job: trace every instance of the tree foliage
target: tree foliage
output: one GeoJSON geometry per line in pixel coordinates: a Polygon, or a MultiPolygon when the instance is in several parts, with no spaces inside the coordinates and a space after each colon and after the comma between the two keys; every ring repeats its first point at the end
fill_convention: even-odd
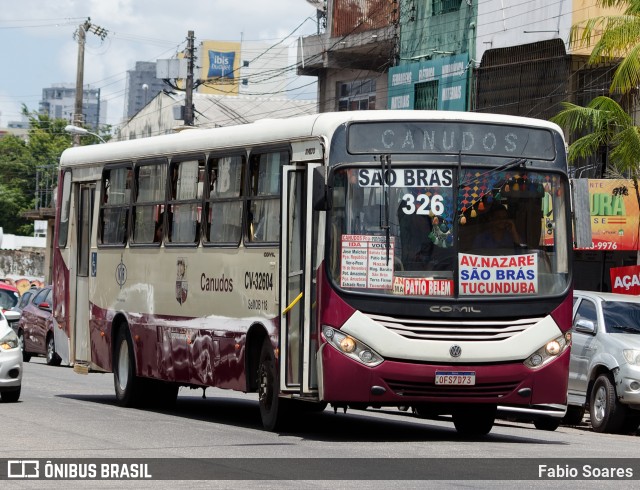
{"type": "Polygon", "coordinates": [[[594,39],[598,39],[593,46],[589,60],[589,64],[596,64],[614,59],[622,59],[615,72],[610,89],[611,92],[628,93],[640,85],[640,0],[599,0],[595,3],[601,7],[608,8],[612,7],[617,8],[620,13],[616,15],[604,15],[591,18],[581,23],[573,25],[570,32],[570,45],[574,47],[590,47],[594,39]]]}
{"type": "Polygon", "coordinates": [[[33,234],[33,222],[20,216],[23,212],[35,209],[39,206],[36,193],[36,175],[51,188],[55,182],[58,162],[62,151],[71,146],[71,137],[63,130],[67,122],[61,119],[52,119],[48,116],[30,112],[23,105],[23,114],[28,117],[30,125],[27,142],[11,134],[0,139],[0,225],[5,233],[23,235],[33,234]]]}

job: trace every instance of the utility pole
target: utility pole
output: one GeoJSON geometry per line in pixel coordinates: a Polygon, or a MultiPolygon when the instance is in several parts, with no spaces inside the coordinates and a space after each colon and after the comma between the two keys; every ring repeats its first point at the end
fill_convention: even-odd
{"type": "MultiPolygon", "coordinates": [[[[108,31],[98,26],[91,24],[90,17],[82,24],[80,24],[76,32],[78,43],[77,73],[76,82],[75,104],[73,118],[73,125],[83,128],[83,88],[84,66],[84,54],[86,38],[86,32],[91,32],[99,36],[103,40],[107,37],[108,31]]],[[[80,146],[80,134],[74,134],[73,139],[73,146],[80,146]]]]}
{"type": "Polygon", "coordinates": [[[188,31],[186,56],[187,54],[187,74],[185,90],[184,126],[194,126],[193,94],[194,76],[193,77],[194,65],[194,31],[188,31]]]}

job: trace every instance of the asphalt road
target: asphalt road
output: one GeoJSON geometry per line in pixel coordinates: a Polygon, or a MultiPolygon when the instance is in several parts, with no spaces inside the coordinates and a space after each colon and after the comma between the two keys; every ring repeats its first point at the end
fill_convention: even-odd
{"type": "MultiPolygon", "coordinates": [[[[322,413],[309,415],[301,425],[286,433],[270,433],[261,428],[256,396],[208,388],[205,400],[201,390],[181,389],[176,406],[165,410],[145,410],[121,408],[115,403],[112,374],[77,375],[69,368],[47,366],[42,358],[35,358],[25,366],[21,399],[17,404],[1,403],[0,408],[4,428],[0,434],[1,458],[26,460],[66,458],[70,461],[89,461],[105,458],[118,458],[133,462],[151,458],[166,458],[166,468],[181,474],[194,458],[231,458],[253,467],[254,471],[237,475],[250,480],[216,480],[216,469],[203,480],[185,482],[191,488],[451,488],[513,488],[514,469],[517,465],[527,475],[527,461],[511,458],[543,458],[561,469],[574,464],[566,458],[585,458],[586,462],[600,461],[609,464],[604,458],[640,458],[640,435],[597,434],[586,425],[574,428],[562,427],[553,432],[538,431],[531,425],[498,420],[489,436],[472,440],[460,438],[449,420],[423,420],[396,410],[335,412],[329,408],[322,413]],[[398,469],[390,471],[385,481],[380,481],[389,462],[396,463],[415,457],[420,465],[446,464],[450,480],[409,480],[411,472],[399,476],[398,469]],[[508,482],[498,473],[495,480],[475,481],[457,479],[467,468],[487,461],[509,476],[508,482]],[[260,474],[281,475],[282,481],[262,480],[260,474]],[[342,478],[338,481],[323,480],[317,472],[327,477],[342,478]],[[279,458],[256,462],[245,458],[279,458]]],[[[38,481],[12,480],[0,482],[2,488],[86,488],[172,488],[185,485],[176,481],[38,481]]],[[[571,488],[635,488],[634,481],[604,481],[582,477],[561,482],[563,486],[571,488]]],[[[544,488],[560,482],[528,480],[517,483],[520,488],[544,488]]],[[[633,478],[640,479],[640,471],[636,471],[633,478]]]]}

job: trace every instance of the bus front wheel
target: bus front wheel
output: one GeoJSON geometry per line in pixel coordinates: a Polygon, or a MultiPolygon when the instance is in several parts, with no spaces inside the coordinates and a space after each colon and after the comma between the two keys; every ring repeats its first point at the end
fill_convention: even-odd
{"type": "Polygon", "coordinates": [[[464,436],[482,436],[488,434],[491,430],[495,422],[497,407],[493,405],[475,405],[469,406],[461,407],[453,412],[452,416],[455,427],[458,433],[464,436]]]}
{"type": "Polygon", "coordinates": [[[114,379],[114,383],[116,398],[119,404],[126,407],[136,406],[142,396],[142,392],[141,380],[135,375],[135,360],[132,341],[127,327],[124,326],[117,331],[113,363],[114,379]]]}
{"type": "Polygon", "coordinates": [[[261,350],[258,368],[258,385],[259,403],[261,418],[264,428],[270,431],[276,431],[283,427],[286,416],[284,413],[286,401],[279,397],[279,376],[274,352],[268,337],[264,339],[261,350]]]}

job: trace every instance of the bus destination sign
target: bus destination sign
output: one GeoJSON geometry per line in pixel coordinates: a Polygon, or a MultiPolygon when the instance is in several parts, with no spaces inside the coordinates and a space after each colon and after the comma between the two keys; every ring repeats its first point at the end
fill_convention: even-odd
{"type": "Polygon", "coordinates": [[[555,148],[552,133],[545,129],[520,126],[513,126],[490,124],[451,122],[395,122],[352,123],[348,130],[348,151],[353,154],[366,153],[428,153],[486,155],[551,160],[555,159],[555,148]]]}

